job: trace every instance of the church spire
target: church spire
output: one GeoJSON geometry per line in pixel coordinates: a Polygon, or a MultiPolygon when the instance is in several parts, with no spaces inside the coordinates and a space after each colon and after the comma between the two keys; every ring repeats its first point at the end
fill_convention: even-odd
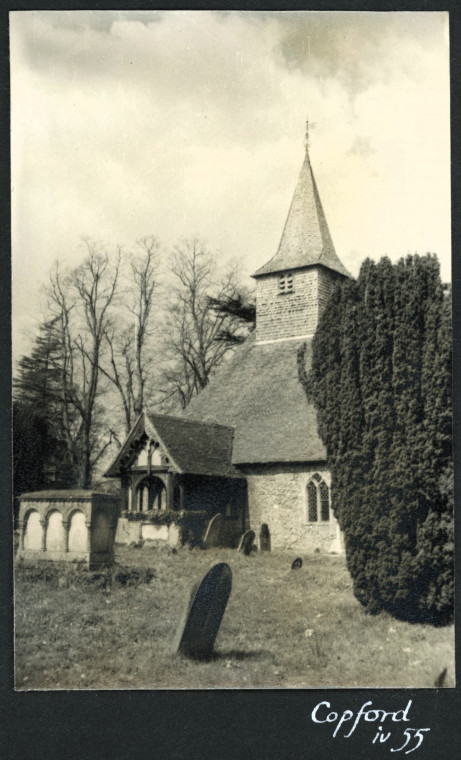
{"type": "Polygon", "coordinates": [[[306,156],[308,155],[309,147],[309,121],[310,120],[306,119],[306,124],[305,139],[304,144],[305,146],[306,156]]]}
{"type": "Polygon", "coordinates": [[[305,138],[305,157],[281,239],[277,252],[273,258],[256,272],[254,278],[267,274],[302,268],[314,265],[320,265],[346,276],[350,276],[337,255],[329,230],[311,167],[309,155],[309,122],[307,119],[305,138]]]}

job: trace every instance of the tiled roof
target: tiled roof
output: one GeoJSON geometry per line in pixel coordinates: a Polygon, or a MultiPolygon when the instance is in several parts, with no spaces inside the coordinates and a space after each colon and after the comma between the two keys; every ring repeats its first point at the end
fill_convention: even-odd
{"type": "Polygon", "coordinates": [[[278,249],[274,257],[256,272],[254,278],[267,274],[314,265],[322,265],[341,274],[349,277],[350,275],[337,256],[328,227],[311,167],[307,151],[301,171],[278,249]]]}
{"type": "Polygon", "coordinates": [[[161,444],[170,462],[172,470],[179,473],[238,478],[243,476],[231,465],[232,445],[234,431],[232,427],[199,421],[193,421],[180,417],[144,412],[138,419],[117,456],[105,474],[108,478],[120,476],[120,462],[129,451],[132,441],[146,434],[161,444]]]}
{"type": "Polygon", "coordinates": [[[178,417],[149,413],[147,418],[153,430],[149,432],[149,424],[146,424],[146,432],[157,434],[167,451],[171,462],[175,463],[179,471],[183,473],[232,477],[242,477],[231,464],[233,439],[234,431],[232,427],[212,422],[196,421],[178,417]]]}
{"type": "MultiPolygon", "coordinates": [[[[253,334],[235,353],[232,359],[224,364],[207,387],[191,401],[184,414],[188,418],[235,426],[232,462],[236,465],[251,463],[325,461],[326,452],[318,436],[315,409],[307,400],[298,376],[297,353],[302,341],[284,341],[257,345],[253,334]]],[[[307,340],[306,362],[310,363],[311,347],[307,340]]]]}

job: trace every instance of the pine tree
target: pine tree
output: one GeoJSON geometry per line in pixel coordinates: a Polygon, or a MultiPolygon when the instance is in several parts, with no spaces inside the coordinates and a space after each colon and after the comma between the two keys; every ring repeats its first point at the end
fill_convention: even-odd
{"type": "Polygon", "coordinates": [[[443,293],[436,257],[407,257],[394,266],[386,258],[377,264],[365,260],[356,282],[346,281],[332,298],[314,338],[312,368],[305,385],[318,410],[319,432],[327,449],[332,475],[333,509],[344,532],[348,567],[353,578],[355,595],[370,613],[386,610],[406,620],[445,624],[453,618],[453,475],[451,441],[451,323],[450,300],[443,293]]]}
{"type": "Polygon", "coordinates": [[[238,345],[244,342],[250,333],[255,329],[256,321],[256,305],[254,301],[248,293],[243,291],[239,292],[236,291],[229,295],[226,295],[221,299],[208,296],[208,302],[217,319],[222,318],[226,321],[214,340],[232,345],[238,345]]]}
{"type": "Polygon", "coordinates": [[[73,484],[74,475],[62,428],[62,415],[60,406],[58,358],[59,352],[59,344],[56,336],[54,322],[48,321],[40,326],[31,354],[20,359],[17,374],[13,381],[14,402],[13,407],[13,489],[15,497],[24,492],[50,488],[59,488],[68,487],[73,484]]]}

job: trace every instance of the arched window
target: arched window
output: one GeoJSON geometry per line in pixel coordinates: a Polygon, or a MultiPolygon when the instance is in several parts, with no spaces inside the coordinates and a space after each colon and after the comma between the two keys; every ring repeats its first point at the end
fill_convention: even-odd
{"type": "Polygon", "coordinates": [[[330,489],[319,473],[315,473],[309,481],[306,488],[307,496],[307,522],[312,523],[329,522],[330,518],[330,489]]]}

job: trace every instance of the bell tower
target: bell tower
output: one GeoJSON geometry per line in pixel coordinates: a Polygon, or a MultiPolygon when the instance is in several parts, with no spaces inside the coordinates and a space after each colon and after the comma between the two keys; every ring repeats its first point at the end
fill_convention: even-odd
{"type": "Polygon", "coordinates": [[[337,280],[350,275],[337,256],[329,230],[310,163],[308,139],[308,122],[306,122],[305,156],[277,252],[270,261],[258,270],[253,276],[257,281],[256,308],[256,342],[260,343],[312,337],[316,329],[320,315],[337,280]]]}

